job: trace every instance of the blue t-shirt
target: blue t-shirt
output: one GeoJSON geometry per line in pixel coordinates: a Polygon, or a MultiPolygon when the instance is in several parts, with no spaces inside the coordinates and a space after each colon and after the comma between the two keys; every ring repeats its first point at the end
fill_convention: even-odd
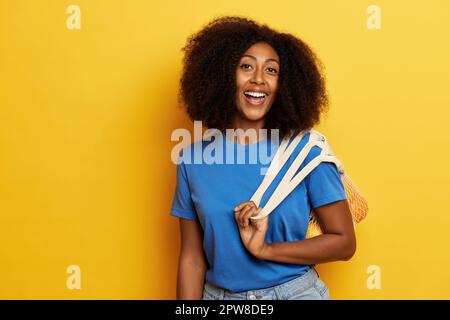
{"type": "MultiPolygon", "coordinates": [[[[279,144],[267,138],[252,144],[241,144],[235,143],[222,134],[215,143],[222,143],[224,151],[219,153],[208,145],[215,141],[200,140],[182,148],[177,166],[177,182],[170,215],[177,217],[199,221],[204,231],[203,245],[208,265],[205,281],[233,292],[261,289],[278,285],[302,275],[312,266],[286,263],[257,259],[247,251],[242,243],[234,213],[234,208],[237,204],[249,200],[264,178],[264,168],[268,169],[269,162],[274,156],[279,144]],[[209,164],[202,161],[195,163],[195,156],[204,151],[223,159],[222,163],[209,164]],[[237,154],[245,151],[245,161],[238,162],[237,154]],[[260,153],[258,148],[262,148],[268,152],[260,153]]],[[[270,213],[266,242],[288,242],[304,240],[308,226],[310,210],[333,202],[346,199],[344,187],[335,164],[327,162],[322,162],[270,213]]],[[[309,140],[309,132],[302,139],[287,162],[275,178],[261,199],[260,208],[264,206],[296,156],[309,140]]],[[[303,168],[306,164],[320,154],[321,148],[314,146],[297,172],[303,168]]]]}

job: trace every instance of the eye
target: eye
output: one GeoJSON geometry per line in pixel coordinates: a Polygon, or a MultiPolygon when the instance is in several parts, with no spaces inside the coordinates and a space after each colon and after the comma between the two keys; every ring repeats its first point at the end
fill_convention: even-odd
{"type": "Polygon", "coordinates": [[[246,68],[247,66],[251,67],[251,65],[249,64],[244,64],[246,63],[242,64],[239,66],[245,70],[248,70],[248,68],[246,68]]]}
{"type": "Polygon", "coordinates": [[[275,69],[271,67],[268,68],[269,72],[273,73],[277,73],[279,72],[275,69]]]}

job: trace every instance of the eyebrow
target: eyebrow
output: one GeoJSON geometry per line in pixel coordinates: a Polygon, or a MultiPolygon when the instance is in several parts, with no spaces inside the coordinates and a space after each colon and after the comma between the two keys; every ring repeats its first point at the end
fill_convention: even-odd
{"type": "MultiPolygon", "coordinates": [[[[251,58],[255,60],[256,60],[258,59],[254,56],[246,54],[244,54],[243,57],[247,57],[251,58]]],[[[265,60],[267,61],[265,62],[269,61],[273,61],[279,64],[280,64],[279,61],[273,58],[269,58],[265,60]]]]}

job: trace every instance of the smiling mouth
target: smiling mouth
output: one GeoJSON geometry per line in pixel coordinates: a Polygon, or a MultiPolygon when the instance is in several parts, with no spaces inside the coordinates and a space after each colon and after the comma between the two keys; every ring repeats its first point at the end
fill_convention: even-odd
{"type": "Polygon", "coordinates": [[[267,93],[263,92],[256,92],[250,91],[246,91],[243,93],[246,101],[251,105],[257,106],[262,104],[264,103],[267,96],[267,93]]]}

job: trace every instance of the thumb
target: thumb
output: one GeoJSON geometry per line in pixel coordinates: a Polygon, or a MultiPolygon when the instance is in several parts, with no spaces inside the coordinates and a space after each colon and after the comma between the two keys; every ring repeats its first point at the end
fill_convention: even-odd
{"type": "Polygon", "coordinates": [[[252,215],[250,218],[252,222],[256,222],[260,220],[262,219],[260,218],[256,218],[256,216],[258,216],[261,212],[263,208],[258,208],[252,215]]]}

